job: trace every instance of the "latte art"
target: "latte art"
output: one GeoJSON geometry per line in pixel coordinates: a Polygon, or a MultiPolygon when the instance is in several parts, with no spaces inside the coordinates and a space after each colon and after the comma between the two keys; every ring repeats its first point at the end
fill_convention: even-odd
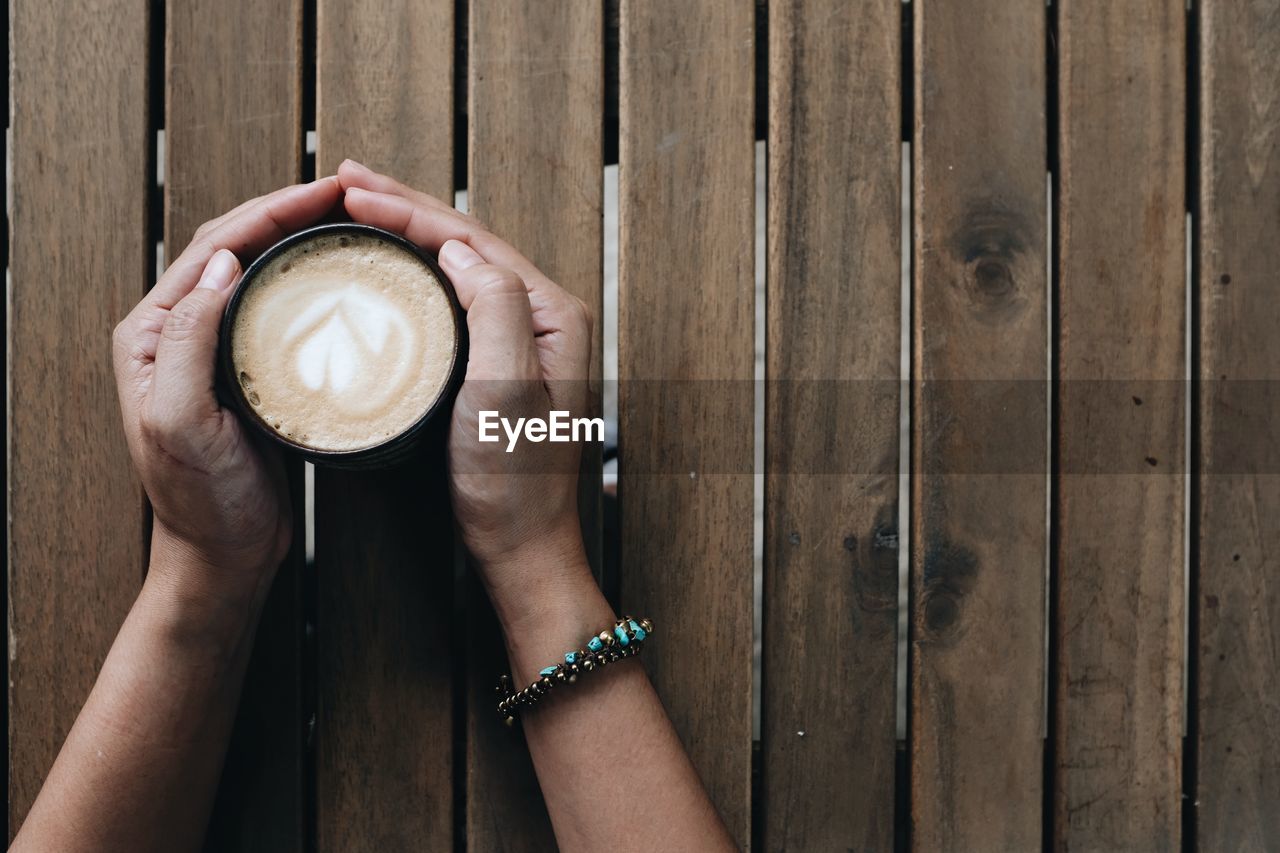
{"type": "Polygon", "coordinates": [[[429,410],[446,385],[455,357],[457,334],[453,309],[442,284],[420,259],[395,243],[362,234],[323,234],[285,250],[256,273],[242,295],[232,326],[232,359],[243,394],[260,418],[271,428],[294,443],[317,450],[346,451],[372,447],[408,429],[429,410]]]}
{"type": "Polygon", "coordinates": [[[404,355],[415,348],[414,330],[405,314],[393,303],[356,282],[331,282],[314,282],[277,297],[264,311],[279,310],[284,318],[295,316],[283,334],[282,345],[292,356],[292,366],[305,389],[330,396],[335,405],[349,412],[366,412],[382,405],[394,394],[402,391],[411,367],[404,355]],[[370,376],[381,376],[377,388],[358,380],[370,376]]]}

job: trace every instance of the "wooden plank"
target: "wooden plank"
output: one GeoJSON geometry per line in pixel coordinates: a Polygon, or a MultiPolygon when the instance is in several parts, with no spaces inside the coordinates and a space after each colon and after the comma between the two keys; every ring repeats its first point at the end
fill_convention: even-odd
{"type": "Polygon", "coordinates": [[[1177,849],[1180,843],[1183,634],[1183,573],[1185,426],[1185,10],[1183,0],[1145,0],[1121,5],[1093,0],[1064,0],[1059,9],[1058,303],[1060,328],[1057,373],[1056,625],[1054,841],[1058,849],[1177,849]]]}
{"type": "Polygon", "coordinates": [[[745,848],[750,832],[752,614],[754,167],[753,144],[753,4],[751,0],[693,5],[676,0],[624,1],[621,10],[619,218],[619,304],[621,587],[623,609],[653,618],[662,638],[645,654],[645,665],[732,836],[745,848]]]}
{"type": "MultiPolygon", "coordinates": [[[[166,19],[166,92],[165,247],[168,258],[176,257],[200,224],[247,199],[300,180],[302,146],[301,129],[302,0],[266,4],[247,0],[216,3],[169,2],[166,19]]],[[[289,462],[295,514],[294,547],[282,565],[263,612],[209,830],[209,849],[280,851],[301,849],[304,835],[304,726],[301,696],[302,623],[300,581],[303,559],[302,465],[289,462]]]]}
{"type": "Polygon", "coordinates": [[[316,470],[316,519],[318,706],[316,737],[317,847],[321,851],[450,850],[453,836],[453,671],[450,635],[452,603],[453,551],[442,452],[432,460],[384,472],[358,473],[316,470]]]}
{"type": "Polygon", "coordinates": [[[31,0],[10,3],[12,62],[12,189],[8,323],[8,636],[9,833],[17,832],[94,681],[108,649],[139,588],[146,561],[144,501],[126,450],[112,371],[111,330],[146,292],[154,247],[148,244],[148,194],[151,186],[147,73],[149,5],[145,0],[109,0],[56,7],[31,0]]]}
{"type": "MultiPolygon", "coordinates": [[[[591,416],[598,416],[602,352],[603,81],[603,5],[560,0],[530,4],[471,4],[469,28],[469,211],[515,246],[552,279],[586,302],[595,317],[591,371],[591,416]]],[[[499,628],[479,584],[472,584],[469,597],[467,839],[472,850],[554,850],[554,838],[527,752],[493,712],[493,686],[497,673],[509,671],[498,636],[499,628]]],[[[601,448],[594,444],[584,450],[579,501],[588,554],[599,574],[601,448]]]]}
{"type": "MultiPolygon", "coordinates": [[[[315,480],[316,521],[318,710],[316,738],[317,842],[320,851],[447,850],[453,846],[454,813],[453,610],[454,545],[440,441],[429,457],[398,470],[368,473],[317,469],[315,480]]],[[[321,0],[318,7],[317,108],[319,174],[333,173],[346,156],[451,202],[453,193],[453,50],[454,6],[452,0],[321,0]]]]}
{"type": "Polygon", "coordinates": [[[977,4],[915,3],[914,198],[914,281],[911,716],[910,725],[912,844],[918,850],[1026,850],[1040,845],[1042,826],[1047,428],[1047,310],[1044,3],[985,0],[977,4]]]}
{"type": "Polygon", "coordinates": [[[1280,472],[1275,455],[1280,397],[1275,385],[1280,363],[1280,296],[1275,287],[1280,259],[1280,99],[1280,5],[1273,0],[1243,3],[1206,0],[1200,7],[1200,175],[1198,268],[1200,415],[1198,528],[1199,613],[1198,680],[1197,842],[1200,850],[1280,849],[1280,763],[1280,590],[1274,582],[1280,537],[1273,520],[1280,511],[1280,472]]]}
{"type": "Polygon", "coordinates": [[[899,0],[854,7],[839,0],[774,1],[770,13],[770,78],[765,528],[762,730],[763,775],[760,796],[764,849],[889,850],[893,847],[898,550],[898,502],[901,238],[900,50],[902,13],[899,0]],[[840,792],[840,807],[833,807],[832,791],[840,792]]]}

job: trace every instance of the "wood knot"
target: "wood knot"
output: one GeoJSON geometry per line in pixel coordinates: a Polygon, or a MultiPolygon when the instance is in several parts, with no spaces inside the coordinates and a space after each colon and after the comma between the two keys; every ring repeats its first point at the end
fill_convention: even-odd
{"type": "Polygon", "coordinates": [[[964,267],[963,277],[958,285],[979,317],[990,322],[1002,322],[1019,313],[1027,305],[1028,297],[1021,282],[1020,268],[1034,242],[1029,219],[997,199],[985,199],[971,204],[952,232],[949,246],[953,255],[964,267]]]}
{"type": "Polygon", "coordinates": [[[862,537],[849,533],[844,536],[842,546],[851,558],[855,598],[861,611],[886,613],[896,619],[898,595],[897,512],[896,501],[880,506],[869,534],[862,537]]]}
{"type": "Polygon", "coordinates": [[[923,567],[922,628],[929,640],[948,640],[954,638],[961,627],[962,610],[964,598],[973,588],[980,568],[978,558],[970,549],[946,539],[941,539],[931,543],[925,550],[923,567]]]}

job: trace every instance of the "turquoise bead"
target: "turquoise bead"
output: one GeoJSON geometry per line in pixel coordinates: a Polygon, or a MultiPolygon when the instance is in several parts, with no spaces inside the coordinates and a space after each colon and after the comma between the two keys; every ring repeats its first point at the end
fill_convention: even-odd
{"type": "Polygon", "coordinates": [[[598,636],[590,639],[587,645],[588,649],[598,652],[603,649],[603,643],[598,636]]]}
{"type": "Polygon", "coordinates": [[[577,652],[570,652],[565,654],[565,662],[571,665],[575,663],[577,659],[577,652]]]}
{"type": "Polygon", "coordinates": [[[642,641],[646,638],[647,634],[639,624],[635,620],[630,620],[629,624],[633,631],[635,636],[635,640],[642,641]]]}
{"type": "Polygon", "coordinates": [[[544,677],[554,675],[559,666],[552,666],[544,667],[540,672],[540,675],[544,677]]]}
{"type": "Polygon", "coordinates": [[[625,628],[618,626],[620,627],[615,627],[614,632],[618,639],[621,646],[626,647],[630,644],[630,639],[625,628]]]}

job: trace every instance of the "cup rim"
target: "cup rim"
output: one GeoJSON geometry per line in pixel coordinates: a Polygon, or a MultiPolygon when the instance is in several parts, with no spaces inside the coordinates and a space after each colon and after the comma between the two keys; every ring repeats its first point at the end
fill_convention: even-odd
{"type": "Polygon", "coordinates": [[[375,226],[351,222],[340,222],[315,225],[290,234],[264,251],[247,267],[225,307],[219,328],[219,357],[222,377],[237,413],[278,445],[318,463],[352,464],[367,461],[376,463],[380,458],[410,446],[443,408],[450,404],[462,381],[466,363],[467,335],[465,316],[452,283],[440,268],[435,257],[402,235],[375,226]],[[274,430],[248,401],[237,378],[232,352],[232,335],[237,309],[249,285],[276,256],[298,244],[320,236],[343,233],[372,237],[392,244],[410,253],[421,261],[440,282],[450,305],[455,332],[450,370],[436,397],[419,418],[402,431],[373,445],[351,450],[324,450],[300,444],[274,430]]]}

